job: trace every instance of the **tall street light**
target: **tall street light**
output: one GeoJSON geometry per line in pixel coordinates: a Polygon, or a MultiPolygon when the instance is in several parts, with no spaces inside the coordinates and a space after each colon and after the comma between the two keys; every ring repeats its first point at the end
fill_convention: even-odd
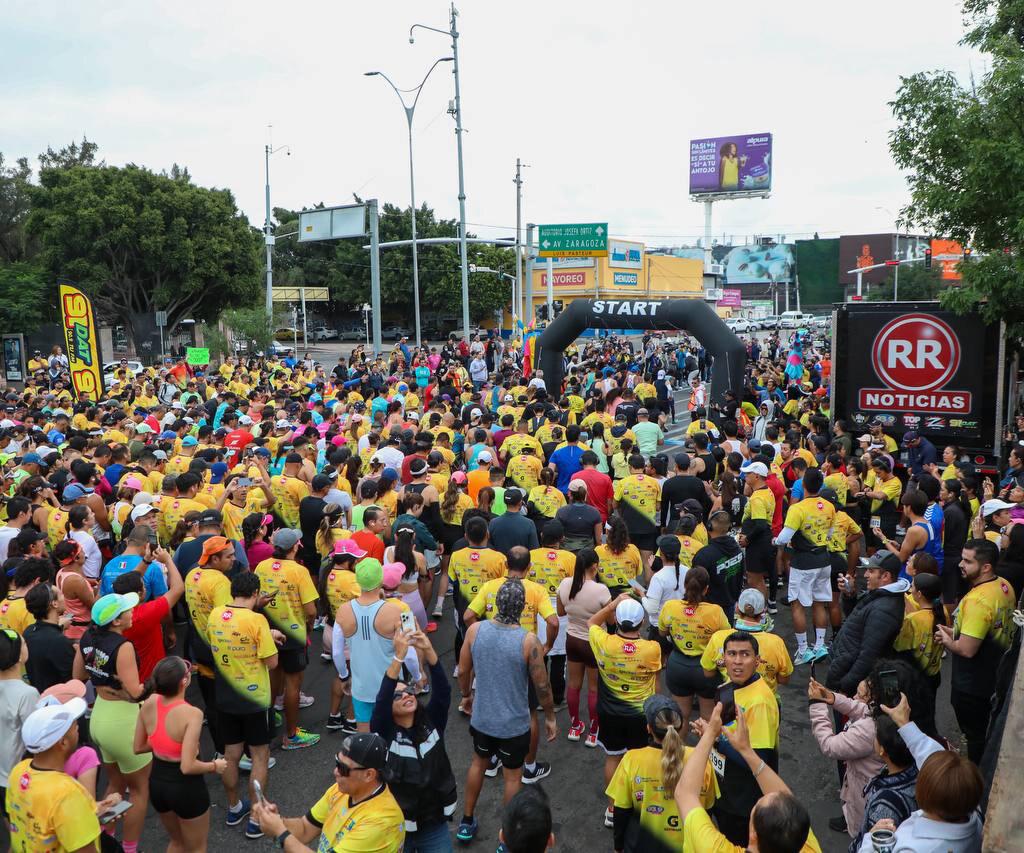
{"type": "Polygon", "coordinates": [[[453,61],[453,57],[444,57],[435,61],[419,85],[413,89],[401,90],[384,73],[377,71],[365,72],[365,76],[379,76],[389,84],[401,102],[407,119],[410,179],[410,208],[415,321],[415,335],[417,348],[422,346],[418,268],[416,213],[416,206],[414,180],[413,140],[412,129],[414,113],[422,89],[433,70],[441,63],[453,61]],[[411,105],[407,104],[403,93],[416,92],[411,105]]]}
{"type": "Polygon", "coordinates": [[[284,149],[290,157],[290,147],[286,145],[279,146],[275,149],[269,142],[265,147],[265,227],[266,273],[266,282],[265,305],[269,323],[273,325],[272,260],[273,247],[275,243],[275,238],[272,232],[271,217],[270,183],[269,178],[269,159],[274,154],[284,149]]]}
{"type": "Polygon", "coordinates": [[[413,30],[420,28],[449,36],[452,40],[452,50],[453,72],[455,84],[455,96],[453,105],[449,112],[454,114],[456,126],[459,190],[460,222],[460,242],[463,333],[469,337],[469,299],[468,278],[469,268],[466,236],[466,219],[462,137],[463,131],[461,109],[460,84],[458,57],[458,41],[459,35],[456,24],[458,13],[453,2],[450,11],[450,30],[444,30],[417,23],[410,28],[409,42],[414,43],[413,30]]]}

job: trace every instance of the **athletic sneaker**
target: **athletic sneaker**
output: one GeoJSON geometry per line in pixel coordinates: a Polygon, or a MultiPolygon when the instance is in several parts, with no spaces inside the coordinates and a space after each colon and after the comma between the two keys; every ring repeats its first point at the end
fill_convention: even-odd
{"type": "Polygon", "coordinates": [[[293,736],[283,736],[282,749],[287,750],[294,750],[314,746],[320,741],[320,735],[312,733],[299,726],[293,736]]]}
{"type": "Polygon", "coordinates": [[[578,742],[583,735],[586,729],[585,724],[581,721],[576,721],[570,726],[567,737],[570,742],[578,742]]]}
{"type": "MultiPolygon", "coordinates": [[[[239,761],[239,769],[243,772],[251,772],[252,766],[252,760],[250,756],[243,754],[239,761]]],[[[272,755],[268,761],[268,770],[273,769],[276,765],[276,760],[272,755]]]]}
{"type": "Polygon", "coordinates": [[[251,804],[249,800],[242,798],[239,803],[237,810],[227,809],[225,822],[227,826],[232,827],[239,825],[251,813],[251,804]]]}
{"type": "Polygon", "coordinates": [[[329,731],[342,731],[348,734],[355,733],[357,729],[356,721],[343,718],[340,713],[336,715],[329,715],[325,727],[329,731]]]}
{"type": "Polygon", "coordinates": [[[778,610],[776,601],[769,600],[767,608],[769,614],[774,615],[778,614],[778,610]]]}
{"type": "Polygon", "coordinates": [[[326,616],[322,617],[319,617],[314,620],[313,629],[314,631],[321,630],[326,626],[327,622],[326,616]]]}
{"type": "Polygon", "coordinates": [[[425,633],[433,633],[437,631],[438,627],[437,622],[433,621],[428,621],[425,627],[425,633]]]}
{"type": "Polygon", "coordinates": [[[522,774],[522,784],[534,784],[550,775],[552,766],[548,763],[539,761],[535,763],[534,770],[531,772],[524,767],[522,774]]]}
{"type": "Polygon", "coordinates": [[[809,648],[805,648],[803,651],[794,656],[793,661],[794,666],[798,666],[810,663],[815,660],[815,653],[809,648]]]}
{"type": "Polygon", "coordinates": [[[496,756],[492,756],[490,760],[490,766],[484,771],[484,775],[488,777],[496,777],[503,766],[501,760],[496,756]]]}
{"type": "Polygon", "coordinates": [[[463,844],[471,842],[479,830],[479,825],[475,817],[468,822],[464,820],[460,822],[456,834],[456,839],[463,844]]]}
{"type": "Polygon", "coordinates": [[[264,834],[258,823],[250,818],[245,831],[246,838],[255,840],[263,837],[264,834]]]}
{"type": "Polygon", "coordinates": [[[323,651],[320,655],[320,658],[323,663],[328,664],[332,662],[333,658],[331,654],[323,651]]]}
{"type": "Polygon", "coordinates": [[[584,742],[586,747],[596,748],[598,741],[599,728],[592,728],[589,732],[584,742]]]}
{"type": "Polygon", "coordinates": [[[815,661],[821,660],[829,656],[830,653],[828,648],[824,645],[820,647],[816,647],[812,650],[814,657],[815,661]]]}
{"type": "Polygon", "coordinates": [[[443,617],[443,603],[436,606],[432,612],[431,615],[436,618],[440,618],[443,617]]]}
{"type": "Polygon", "coordinates": [[[604,823],[605,827],[610,828],[614,828],[614,813],[612,808],[606,808],[604,815],[604,823]]]}
{"type": "MultiPolygon", "coordinates": [[[[300,708],[306,708],[314,704],[316,698],[303,693],[300,690],[299,705],[300,708]]],[[[275,698],[274,709],[277,711],[284,711],[284,696],[279,696],[275,698]]]]}

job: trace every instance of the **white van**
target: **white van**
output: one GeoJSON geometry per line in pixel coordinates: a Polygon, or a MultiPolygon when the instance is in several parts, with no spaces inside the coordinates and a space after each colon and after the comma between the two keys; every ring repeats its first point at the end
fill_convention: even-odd
{"type": "Polygon", "coordinates": [[[785,311],[779,317],[779,328],[784,329],[796,329],[807,326],[813,318],[813,315],[797,311],[785,311]]]}

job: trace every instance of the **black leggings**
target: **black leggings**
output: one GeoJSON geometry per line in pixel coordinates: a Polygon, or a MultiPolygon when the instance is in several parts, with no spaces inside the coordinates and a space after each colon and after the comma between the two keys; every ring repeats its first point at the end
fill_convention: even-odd
{"type": "Polygon", "coordinates": [[[154,757],[150,775],[149,790],[150,802],[158,813],[173,812],[179,819],[188,820],[200,817],[210,809],[210,799],[204,776],[200,775],[183,774],[179,762],[170,762],[154,757]]]}

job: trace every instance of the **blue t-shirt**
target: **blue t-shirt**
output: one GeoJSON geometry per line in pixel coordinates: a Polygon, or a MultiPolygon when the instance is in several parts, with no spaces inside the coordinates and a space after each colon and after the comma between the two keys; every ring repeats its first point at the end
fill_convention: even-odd
{"type": "Polygon", "coordinates": [[[582,468],[580,459],[584,451],[577,445],[568,445],[555,451],[550,458],[550,462],[557,467],[557,474],[556,487],[566,494],[571,480],[582,468]]]}
{"type": "MultiPolygon", "coordinates": [[[[108,562],[102,570],[100,582],[100,595],[112,594],[114,580],[122,574],[136,569],[142,559],[140,555],[121,555],[108,562]]],[[[145,600],[148,601],[165,594],[168,590],[161,566],[158,562],[152,562],[143,576],[145,591],[145,600]]]]}

